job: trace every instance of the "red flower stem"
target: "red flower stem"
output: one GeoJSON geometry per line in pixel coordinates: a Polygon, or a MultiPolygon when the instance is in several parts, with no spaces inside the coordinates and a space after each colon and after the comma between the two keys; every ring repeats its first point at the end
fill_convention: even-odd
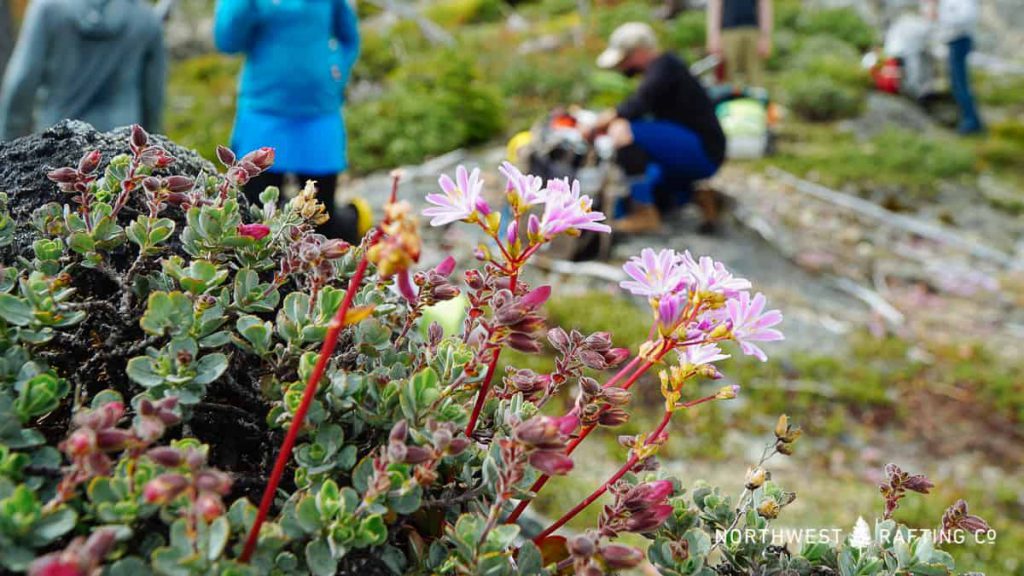
{"type": "Polygon", "coordinates": [[[640,362],[641,358],[638,356],[632,359],[626,366],[621,369],[609,380],[602,387],[609,387],[613,386],[626,374],[635,367],[640,362]]]}
{"type": "MultiPolygon", "coordinates": [[[[489,391],[501,352],[502,348],[498,347],[494,352],[493,357],[489,365],[482,385],[478,393],[475,404],[465,431],[466,437],[471,437],[474,431],[489,391]]],[[[510,275],[509,290],[514,293],[517,282],[518,270],[510,275]]]]}
{"type": "MultiPolygon", "coordinates": [[[[582,428],[579,435],[567,444],[566,454],[570,455],[575,449],[593,430],[596,426],[591,425],[582,428]]],[[[519,500],[516,507],[506,519],[506,523],[515,523],[521,515],[533,500],[519,500]]],[[[646,360],[640,367],[624,384],[623,389],[629,389],[643,373],[654,364],[646,360]]],[[[639,355],[623,369],[603,386],[610,387],[641,360],[639,355]]],[[[550,478],[550,475],[541,475],[528,490],[536,494],[544,487],[550,478]]]]}
{"type": "MultiPolygon", "coordinates": [[[[604,494],[610,486],[619,480],[633,468],[639,460],[636,450],[634,450],[630,457],[622,467],[609,479],[572,509],[557,520],[534,539],[537,544],[568,522],[604,494]]],[[[671,419],[673,412],[666,411],[659,425],[651,435],[645,440],[644,446],[648,446],[661,437],[671,419]]]]}
{"type": "Polygon", "coordinates": [[[260,529],[266,518],[275,496],[277,487],[288,463],[297,437],[329,360],[332,355],[341,331],[344,326],[347,313],[366,272],[368,260],[365,252],[349,282],[345,298],[330,323],[315,366],[308,381],[300,404],[297,409],[281,447],[263,495],[255,521],[248,535],[242,554],[239,558],[240,562],[247,564],[257,545],[260,529]]]}

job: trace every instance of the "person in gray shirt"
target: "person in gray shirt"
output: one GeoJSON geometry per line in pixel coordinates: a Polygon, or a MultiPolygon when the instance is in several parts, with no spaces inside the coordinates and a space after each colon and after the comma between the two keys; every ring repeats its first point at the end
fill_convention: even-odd
{"type": "Polygon", "coordinates": [[[33,0],[29,7],[0,89],[0,139],[7,140],[26,135],[64,119],[82,120],[102,131],[136,123],[155,133],[161,130],[167,64],[161,22],[151,5],[142,0],[33,0]]]}

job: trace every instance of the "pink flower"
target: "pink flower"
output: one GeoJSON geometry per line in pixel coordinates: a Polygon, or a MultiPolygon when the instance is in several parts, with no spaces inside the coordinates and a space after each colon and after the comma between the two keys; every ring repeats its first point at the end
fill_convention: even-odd
{"type": "Polygon", "coordinates": [[[746,279],[735,277],[725,267],[722,263],[714,261],[711,257],[702,256],[696,262],[687,250],[682,256],[682,263],[688,269],[695,290],[704,291],[720,292],[728,297],[734,297],[741,291],[751,289],[751,283],[746,279]]]}
{"type": "Polygon", "coordinates": [[[546,194],[543,188],[543,181],[540,177],[523,173],[508,161],[502,163],[499,172],[507,178],[507,192],[510,196],[514,195],[517,202],[522,206],[529,206],[545,202],[546,194]]]}
{"type": "Polygon", "coordinates": [[[579,181],[575,180],[570,184],[568,179],[548,180],[545,207],[539,222],[539,234],[544,240],[549,240],[562,233],[577,233],[585,230],[608,233],[612,230],[608,225],[599,223],[606,218],[602,212],[591,211],[592,201],[589,196],[581,195],[579,181]]]}
{"type": "Polygon", "coordinates": [[[680,255],[673,250],[667,248],[657,252],[649,248],[644,248],[639,257],[634,256],[622,268],[633,279],[620,282],[620,286],[636,295],[657,299],[667,295],[675,293],[685,288],[689,275],[688,269],[682,264],[680,255]]]}
{"type": "Polygon", "coordinates": [[[663,297],[658,300],[656,311],[659,333],[663,336],[667,336],[673,333],[678,326],[681,320],[681,316],[686,307],[686,300],[685,295],[674,294],[670,294],[663,297]]]}
{"type": "Polygon", "coordinates": [[[730,356],[722,353],[718,345],[713,343],[706,344],[695,344],[683,347],[677,351],[680,364],[683,365],[700,366],[709,364],[729,358],[730,356]]]}
{"type": "Polygon", "coordinates": [[[674,511],[673,506],[669,504],[661,504],[652,506],[641,512],[632,515],[626,522],[626,530],[637,533],[644,533],[653,531],[661,525],[674,511]]]}
{"type": "Polygon", "coordinates": [[[480,170],[475,168],[470,174],[463,165],[459,165],[456,170],[456,182],[446,175],[440,175],[439,183],[444,194],[430,194],[425,197],[428,203],[435,205],[424,210],[423,215],[432,217],[431,226],[440,226],[461,220],[468,220],[481,209],[481,205],[486,206],[482,199],[481,194],[483,183],[480,177],[480,170]]]}
{"type": "Polygon", "coordinates": [[[757,346],[752,343],[784,340],[783,334],[777,330],[770,328],[782,322],[782,314],[777,309],[762,313],[766,303],[766,299],[763,294],[757,293],[752,300],[748,292],[741,292],[737,298],[730,299],[726,303],[727,310],[732,329],[732,337],[740,346],[744,354],[755,356],[763,362],[767,360],[766,354],[757,346]]]}
{"type": "Polygon", "coordinates": [[[555,424],[562,435],[567,436],[573,433],[581,422],[576,414],[572,412],[564,416],[555,419],[555,424]]]}
{"type": "Polygon", "coordinates": [[[447,277],[451,275],[456,265],[456,260],[451,256],[447,256],[444,260],[435,267],[434,271],[438,274],[444,277],[447,277]]]}
{"type": "Polygon", "coordinates": [[[238,226],[236,231],[239,235],[253,238],[255,240],[259,240],[265,237],[270,233],[270,229],[267,225],[259,223],[253,223],[251,224],[242,224],[238,226]]]}

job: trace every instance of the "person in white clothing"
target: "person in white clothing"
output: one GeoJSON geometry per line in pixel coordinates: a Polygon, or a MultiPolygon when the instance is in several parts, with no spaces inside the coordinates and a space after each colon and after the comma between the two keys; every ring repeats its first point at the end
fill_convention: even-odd
{"type": "Polygon", "coordinates": [[[973,40],[978,18],[978,0],[926,0],[931,18],[938,22],[940,32],[949,49],[949,73],[952,92],[960,110],[958,130],[961,134],[976,134],[984,131],[984,126],[978,113],[971,87],[967,58],[973,47],[973,40]]]}

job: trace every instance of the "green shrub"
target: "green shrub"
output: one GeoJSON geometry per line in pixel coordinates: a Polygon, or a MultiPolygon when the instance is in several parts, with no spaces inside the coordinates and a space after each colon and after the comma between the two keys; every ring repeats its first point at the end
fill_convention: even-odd
{"type": "Polygon", "coordinates": [[[694,48],[704,48],[706,41],[706,16],[703,10],[692,10],[681,13],[670,25],[667,34],[668,45],[677,49],[694,48]]]}
{"type": "Polygon", "coordinates": [[[430,3],[425,13],[427,17],[443,27],[450,29],[455,29],[468,24],[497,21],[503,16],[503,2],[499,0],[442,0],[430,3]]]}
{"type": "Polygon", "coordinates": [[[833,36],[854,46],[859,50],[866,50],[873,46],[878,40],[877,30],[869,24],[852,8],[839,8],[819,10],[803,10],[794,22],[798,31],[807,35],[817,34],[833,36]]]}
{"type": "Polygon", "coordinates": [[[499,93],[483,80],[479,70],[468,55],[452,49],[411,61],[397,70],[382,98],[350,106],[346,116],[350,129],[350,158],[353,169],[362,172],[419,162],[427,157],[460,147],[482,143],[497,135],[503,129],[503,106],[499,93]]]}
{"type": "Polygon", "coordinates": [[[665,25],[661,22],[653,21],[653,12],[656,7],[653,3],[635,0],[630,0],[619,4],[615,6],[593,11],[593,33],[604,40],[619,26],[624,23],[637,21],[651,24],[660,35],[665,25]]]}
{"type": "Polygon", "coordinates": [[[375,30],[361,32],[361,41],[360,54],[353,69],[352,75],[353,79],[362,80],[381,81],[399,65],[399,59],[394,45],[395,37],[393,31],[383,32],[375,30]]]}
{"type": "Polygon", "coordinates": [[[813,122],[830,121],[857,116],[863,107],[863,95],[855,89],[840,84],[826,77],[807,72],[800,71],[787,74],[781,79],[781,84],[783,100],[792,111],[802,118],[813,122]]]}

